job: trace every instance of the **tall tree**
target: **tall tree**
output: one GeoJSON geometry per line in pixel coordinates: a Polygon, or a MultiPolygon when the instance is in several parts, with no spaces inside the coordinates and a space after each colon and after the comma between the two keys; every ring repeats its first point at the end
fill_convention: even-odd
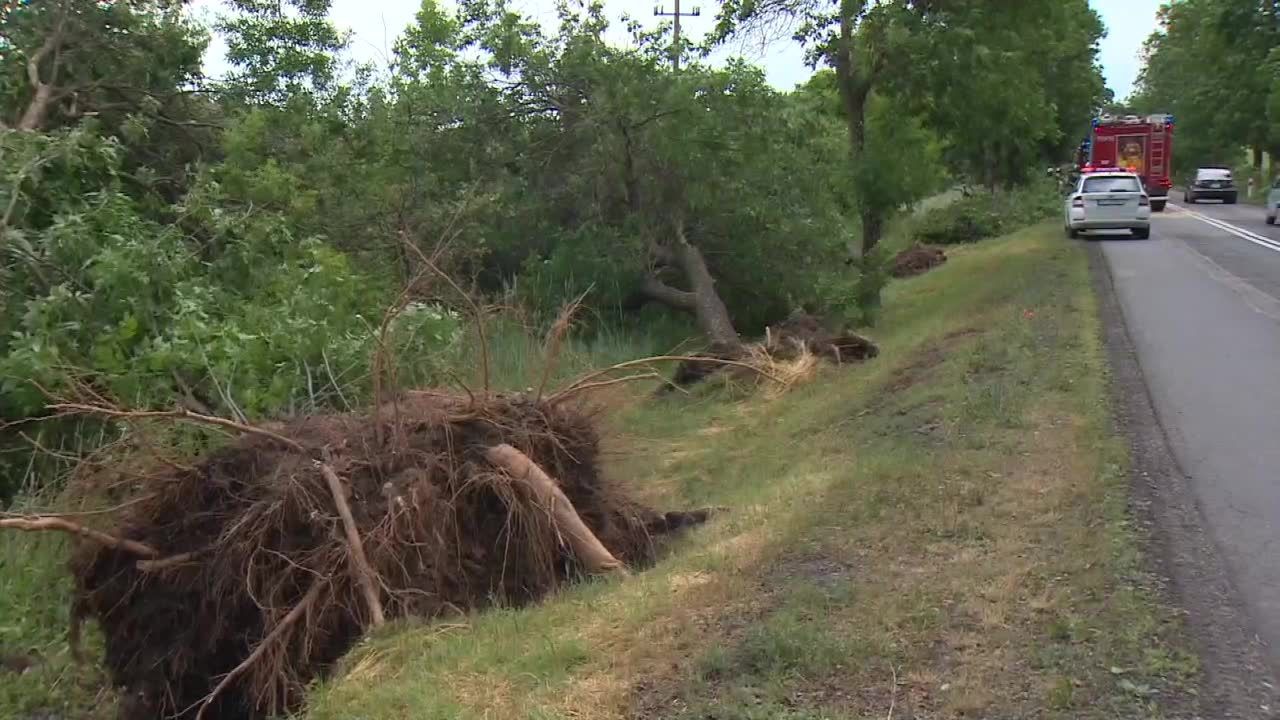
{"type": "Polygon", "coordinates": [[[1144,65],[1132,104],[1145,112],[1172,112],[1178,120],[1179,150],[1175,161],[1182,172],[1206,162],[1232,162],[1244,147],[1252,150],[1256,163],[1264,149],[1280,156],[1280,101],[1276,95],[1280,90],[1280,6],[1271,0],[1185,0],[1164,5],[1160,12],[1161,27],[1146,41],[1144,65]]]}
{"type": "MultiPolygon", "coordinates": [[[[1012,180],[1041,152],[1064,152],[1064,127],[1083,123],[1103,92],[1095,45],[1101,34],[1100,22],[1084,0],[859,0],[722,0],[716,39],[765,30],[776,33],[780,24],[794,29],[794,37],[808,49],[810,62],[831,67],[842,102],[851,162],[857,167],[867,165],[869,138],[867,132],[869,99],[876,95],[897,95],[952,143],[952,158],[962,170],[994,182],[997,177],[1012,180]],[[1060,74],[1080,78],[1063,85],[1060,74]]],[[[882,237],[885,218],[894,205],[874,201],[882,173],[893,173],[893,167],[864,169],[858,173],[863,253],[871,251],[882,237]]]]}
{"type": "Polygon", "coordinates": [[[235,69],[229,79],[229,89],[251,103],[282,103],[290,97],[329,90],[334,82],[339,53],[346,45],[349,37],[337,29],[328,17],[332,0],[227,0],[233,12],[219,21],[217,29],[227,37],[227,59],[235,69]]]}
{"type": "Polygon", "coordinates": [[[200,59],[207,41],[206,33],[183,17],[181,2],[162,0],[125,0],[107,3],[90,0],[35,0],[0,4],[0,126],[29,131],[45,130],[74,123],[86,116],[107,116],[118,119],[129,113],[141,113],[173,124],[187,119],[174,106],[190,91],[200,72],[200,59]]]}

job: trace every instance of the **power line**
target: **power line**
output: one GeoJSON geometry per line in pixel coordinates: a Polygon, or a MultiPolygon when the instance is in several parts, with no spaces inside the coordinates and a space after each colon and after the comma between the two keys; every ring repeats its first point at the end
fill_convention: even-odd
{"type": "Polygon", "coordinates": [[[696,7],[690,12],[681,13],[680,0],[674,0],[674,11],[667,12],[660,6],[655,6],[654,15],[658,17],[665,17],[669,16],[674,18],[673,44],[671,52],[674,71],[678,72],[679,68],[681,51],[681,17],[695,17],[701,14],[700,8],[696,7]]]}

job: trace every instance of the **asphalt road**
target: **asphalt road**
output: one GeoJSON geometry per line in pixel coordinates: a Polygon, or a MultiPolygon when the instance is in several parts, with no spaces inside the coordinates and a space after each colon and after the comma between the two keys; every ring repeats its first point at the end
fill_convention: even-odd
{"type": "Polygon", "coordinates": [[[1177,462],[1189,480],[1209,535],[1225,562],[1227,573],[1241,597],[1248,620],[1265,645],[1273,671],[1280,671],[1280,228],[1264,225],[1263,209],[1249,205],[1187,204],[1176,193],[1166,212],[1155,215],[1151,240],[1141,241],[1119,236],[1099,236],[1129,333],[1157,414],[1177,462]]]}

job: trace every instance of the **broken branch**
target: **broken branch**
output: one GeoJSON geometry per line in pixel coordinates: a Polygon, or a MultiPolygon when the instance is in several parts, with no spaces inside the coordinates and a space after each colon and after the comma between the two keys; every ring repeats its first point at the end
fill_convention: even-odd
{"type": "Polygon", "coordinates": [[[417,246],[409,241],[406,244],[431,271],[446,282],[465,302],[472,314],[476,325],[480,355],[484,394],[488,396],[490,389],[490,364],[483,312],[473,297],[460,286],[417,246]]]}
{"type": "Polygon", "coordinates": [[[573,319],[582,306],[583,301],[589,291],[588,290],[563,307],[549,331],[544,345],[543,356],[544,365],[541,379],[537,390],[536,399],[541,399],[557,363],[564,340],[571,328],[573,319]]]}
{"type": "Polygon", "coordinates": [[[371,617],[372,625],[376,628],[385,623],[385,617],[380,598],[377,577],[364,552],[364,547],[345,495],[346,491],[341,480],[333,469],[324,461],[317,464],[328,485],[343,525],[349,547],[354,573],[364,595],[371,617]]]}
{"type": "Polygon", "coordinates": [[[696,310],[696,297],[693,292],[681,290],[668,285],[653,275],[647,275],[642,282],[640,290],[644,296],[673,308],[688,311],[696,310]]]}
{"type": "Polygon", "coordinates": [[[785,384],[782,379],[758,366],[739,361],[713,357],[682,355],[666,355],[639,359],[620,363],[589,373],[557,392],[548,397],[547,401],[554,404],[570,394],[577,392],[579,388],[600,377],[619,370],[661,362],[695,361],[739,367],[751,370],[779,384],[785,384]]]}
{"type": "Polygon", "coordinates": [[[664,380],[663,376],[655,372],[645,372],[602,381],[590,382],[581,384],[560,393],[555,398],[554,402],[562,402],[572,396],[580,393],[592,391],[606,387],[647,379],[653,379],[664,380]]]}
{"type": "Polygon", "coordinates": [[[268,438],[298,452],[305,453],[306,448],[296,441],[265,429],[215,416],[198,413],[182,408],[170,411],[126,411],[108,407],[75,403],[57,403],[49,406],[49,409],[64,414],[89,414],[131,421],[151,419],[175,419],[221,427],[240,433],[258,435],[268,438]]]}
{"type": "Polygon", "coordinates": [[[137,568],[144,572],[153,572],[187,563],[205,552],[207,552],[202,550],[181,553],[164,558],[145,560],[139,560],[136,564],[137,568]]]}
{"type": "Polygon", "coordinates": [[[72,522],[59,517],[31,516],[19,518],[0,518],[0,528],[14,529],[24,531],[45,531],[54,530],[73,534],[112,548],[124,550],[145,558],[159,558],[159,551],[141,542],[117,537],[72,522]]]}

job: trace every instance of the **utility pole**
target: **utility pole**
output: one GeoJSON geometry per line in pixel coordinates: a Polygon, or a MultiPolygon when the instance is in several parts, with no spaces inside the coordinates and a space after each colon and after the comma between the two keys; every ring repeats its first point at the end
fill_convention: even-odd
{"type": "Polygon", "coordinates": [[[680,0],[673,0],[674,8],[671,12],[664,11],[661,6],[655,6],[654,15],[658,17],[672,16],[674,20],[672,55],[672,61],[675,72],[679,71],[681,48],[681,17],[692,17],[701,16],[700,8],[696,7],[690,12],[681,13],[680,0]]]}

